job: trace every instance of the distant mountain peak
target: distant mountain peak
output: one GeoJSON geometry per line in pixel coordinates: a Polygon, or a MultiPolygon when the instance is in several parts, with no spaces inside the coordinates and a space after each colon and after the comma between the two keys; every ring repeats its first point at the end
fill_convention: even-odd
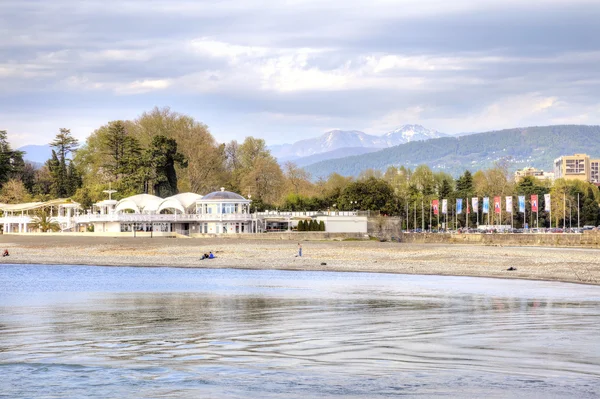
{"type": "Polygon", "coordinates": [[[386,133],[380,136],[368,134],[357,130],[347,130],[335,129],[328,131],[317,137],[302,140],[292,144],[271,147],[274,156],[281,161],[287,160],[291,160],[334,151],[341,151],[345,148],[353,148],[355,153],[357,148],[373,149],[371,148],[382,149],[406,143],[410,141],[418,141],[447,136],[434,130],[428,129],[420,125],[403,125],[397,129],[386,133]]]}
{"type": "Polygon", "coordinates": [[[447,136],[447,135],[431,129],[426,128],[421,125],[415,124],[408,124],[400,127],[383,135],[386,137],[396,137],[399,141],[403,138],[404,142],[399,142],[397,145],[412,141],[419,141],[443,137],[447,136]]]}

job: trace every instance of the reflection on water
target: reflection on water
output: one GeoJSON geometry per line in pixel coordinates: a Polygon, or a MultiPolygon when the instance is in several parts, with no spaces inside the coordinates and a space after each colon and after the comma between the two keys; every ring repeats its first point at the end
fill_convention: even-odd
{"type": "Polygon", "coordinates": [[[303,272],[36,266],[2,265],[0,277],[0,397],[227,397],[234,398],[263,397],[390,397],[399,395],[484,397],[595,397],[600,395],[600,346],[596,342],[600,332],[600,291],[598,287],[552,283],[449,277],[303,272]]]}

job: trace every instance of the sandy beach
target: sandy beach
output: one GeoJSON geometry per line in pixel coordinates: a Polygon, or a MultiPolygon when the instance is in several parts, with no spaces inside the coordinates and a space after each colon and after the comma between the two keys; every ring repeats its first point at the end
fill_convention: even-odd
{"type": "Polygon", "coordinates": [[[123,266],[264,269],[421,274],[548,280],[600,285],[600,251],[592,249],[525,247],[509,247],[447,244],[412,244],[370,241],[302,241],[303,257],[297,257],[297,242],[284,240],[206,239],[128,238],[76,237],[59,235],[37,236],[1,235],[0,248],[9,250],[11,256],[2,258],[2,263],[27,264],[51,264],[123,266]],[[202,254],[212,250],[217,259],[200,260],[202,254]],[[517,270],[508,271],[511,266],[517,270]]]}

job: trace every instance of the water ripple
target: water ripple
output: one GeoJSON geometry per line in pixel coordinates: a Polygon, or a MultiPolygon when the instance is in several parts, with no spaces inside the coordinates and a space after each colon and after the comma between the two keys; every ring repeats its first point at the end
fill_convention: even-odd
{"type": "Polygon", "coordinates": [[[43,267],[49,286],[27,283],[27,265],[10,275],[5,269],[0,274],[0,397],[198,397],[259,398],[283,397],[394,397],[398,395],[486,397],[597,397],[600,393],[600,348],[595,342],[600,332],[600,299],[597,287],[531,282],[525,291],[521,282],[428,276],[398,276],[325,273],[255,272],[200,271],[153,269],[151,273],[170,289],[159,292],[152,289],[151,278],[140,278],[141,286],[131,282],[145,269],[93,268],[84,270],[43,267]],[[115,276],[122,280],[122,286],[114,285],[115,276]],[[180,290],[180,281],[185,281],[186,290],[180,290]],[[189,291],[190,281],[197,284],[189,291]],[[491,294],[483,292],[486,284],[491,294]]]}

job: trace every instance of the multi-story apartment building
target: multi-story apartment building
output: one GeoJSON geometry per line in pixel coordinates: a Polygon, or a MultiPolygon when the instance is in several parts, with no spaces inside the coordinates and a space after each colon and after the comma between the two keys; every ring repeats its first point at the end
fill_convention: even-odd
{"type": "Polygon", "coordinates": [[[554,178],[560,178],[580,180],[595,183],[600,183],[600,159],[591,159],[587,154],[576,154],[557,158],[554,162],[554,178]]]}

